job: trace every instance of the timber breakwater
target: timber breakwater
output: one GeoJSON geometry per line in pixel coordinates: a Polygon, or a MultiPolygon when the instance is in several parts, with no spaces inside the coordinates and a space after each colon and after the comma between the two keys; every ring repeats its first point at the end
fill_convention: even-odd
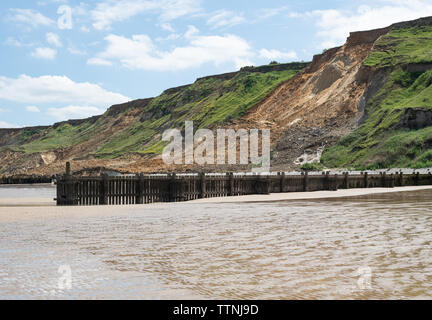
{"type": "Polygon", "coordinates": [[[358,188],[390,188],[402,186],[413,186],[432,185],[432,173],[428,170],[395,171],[367,172],[306,172],[288,173],[282,172],[263,174],[237,173],[215,174],[194,173],[190,174],[156,174],[146,175],[142,174],[117,176],[113,177],[106,175],[94,177],[78,177],[70,175],[70,168],[67,167],[66,174],[60,177],[57,182],[57,196],[56,201],[58,206],[83,205],[122,205],[143,204],[159,202],[180,202],[206,198],[277,193],[304,192],[358,188]]]}

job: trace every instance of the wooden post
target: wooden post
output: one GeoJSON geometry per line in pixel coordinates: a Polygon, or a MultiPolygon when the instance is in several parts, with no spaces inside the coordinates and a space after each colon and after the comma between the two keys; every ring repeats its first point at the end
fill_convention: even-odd
{"type": "Polygon", "coordinates": [[[390,175],[389,183],[388,187],[393,188],[394,188],[394,177],[393,173],[391,174],[390,175]]]}
{"type": "Polygon", "coordinates": [[[231,196],[234,196],[234,176],[233,172],[230,172],[229,175],[229,193],[230,191],[229,195],[231,196]]]}
{"type": "Polygon", "coordinates": [[[330,190],[333,191],[337,191],[338,189],[338,176],[336,173],[331,180],[332,180],[331,185],[331,186],[330,190]]]}
{"type": "Polygon", "coordinates": [[[285,189],[285,172],[281,172],[280,175],[280,192],[283,193],[285,189]]]}
{"type": "Polygon", "coordinates": [[[56,192],[56,198],[53,200],[56,200],[56,204],[59,206],[65,205],[64,204],[65,195],[64,192],[64,182],[62,178],[61,177],[57,179],[56,192]]]}
{"type": "Polygon", "coordinates": [[[144,185],[144,177],[142,173],[136,175],[136,198],[135,203],[138,204],[143,204],[144,185]]]}
{"type": "Polygon", "coordinates": [[[263,177],[262,183],[263,182],[262,184],[263,188],[263,194],[270,194],[270,179],[268,175],[266,175],[264,179],[263,177]]]}
{"type": "Polygon", "coordinates": [[[419,172],[415,173],[415,185],[418,186],[419,184],[419,172]]]}
{"type": "Polygon", "coordinates": [[[178,201],[185,201],[185,194],[187,182],[187,177],[183,176],[182,178],[177,181],[176,180],[177,185],[177,189],[178,188],[180,192],[178,196],[178,201]]]}
{"type": "Polygon", "coordinates": [[[387,187],[386,182],[386,172],[380,172],[381,178],[381,187],[387,187]]]}
{"type": "Polygon", "coordinates": [[[169,188],[170,192],[170,202],[176,202],[176,175],[177,174],[174,173],[170,174],[169,188]]]}
{"type": "Polygon", "coordinates": [[[266,194],[270,194],[272,191],[272,186],[271,179],[269,175],[267,175],[266,178],[266,191],[265,189],[266,193],[266,194]]]}
{"type": "Polygon", "coordinates": [[[349,174],[348,172],[344,172],[344,189],[349,189],[349,174]]]}
{"type": "Polygon", "coordinates": [[[322,175],[324,175],[324,181],[323,186],[324,190],[330,190],[329,172],[329,171],[325,172],[323,172],[322,175]]]}
{"type": "Polygon", "coordinates": [[[100,205],[108,205],[108,178],[107,174],[102,174],[102,178],[100,182],[100,186],[99,201],[100,205]]]}
{"type": "Polygon", "coordinates": [[[305,171],[304,174],[304,178],[303,189],[306,193],[308,190],[308,185],[309,183],[308,179],[309,181],[308,175],[308,171],[305,171]]]}
{"type": "Polygon", "coordinates": [[[199,197],[202,198],[206,198],[206,180],[205,173],[201,172],[203,173],[200,173],[200,193],[199,197]]]}
{"type": "MultiPolygon", "coordinates": [[[[258,194],[269,194],[269,181],[268,177],[264,177],[260,175],[256,178],[255,183],[255,192],[258,194]]],[[[249,192],[246,194],[250,194],[249,192]]]]}
{"type": "Polygon", "coordinates": [[[65,183],[66,199],[64,204],[67,205],[73,205],[77,204],[77,199],[75,191],[75,183],[71,175],[71,167],[70,162],[66,162],[66,172],[64,176],[65,183]]]}
{"type": "Polygon", "coordinates": [[[368,172],[364,172],[364,188],[368,188],[368,172]]]}
{"type": "Polygon", "coordinates": [[[302,185],[302,191],[305,191],[305,183],[304,172],[301,172],[301,179],[298,180],[301,181],[302,185]]]}

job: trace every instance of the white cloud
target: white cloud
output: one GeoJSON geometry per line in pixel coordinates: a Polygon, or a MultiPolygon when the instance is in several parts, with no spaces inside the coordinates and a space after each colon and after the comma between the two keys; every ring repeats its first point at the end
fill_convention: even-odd
{"type": "Polygon", "coordinates": [[[207,21],[207,25],[210,25],[212,28],[229,27],[233,26],[246,22],[246,19],[241,15],[239,15],[231,11],[225,10],[219,10],[214,13],[207,21]]]}
{"type": "Polygon", "coordinates": [[[161,26],[162,29],[166,31],[168,31],[174,33],[175,31],[173,27],[172,27],[170,23],[162,23],[161,26]]]}
{"type": "Polygon", "coordinates": [[[172,33],[165,37],[158,37],[154,40],[158,42],[169,41],[177,40],[177,39],[181,38],[181,35],[176,33],[172,33]]]}
{"type": "MultiPolygon", "coordinates": [[[[213,63],[217,65],[224,63],[234,63],[237,68],[252,64],[249,59],[254,55],[248,43],[243,39],[235,35],[217,36],[194,36],[190,34],[188,39],[189,43],[187,46],[174,48],[172,51],[161,51],[156,47],[151,39],[146,35],[135,35],[129,38],[111,34],[104,39],[109,43],[106,50],[98,54],[95,58],[105,61],[117,61],[123,66],[131,69],[135,69],[159,71],[184,70],[189,68],[198,67],[206,63],[213,63]]],[[[92,58],[87,63],[93,63],[98,60],[93,60],[92,58]]]]}
{"type": "Polygon", "coordinates": [[[111,66],[112,64],[112,62],[111,61],[100,58],[95,57],[87,60],[87,64],[89,65],[104,66],[111,66]]]}
{"type": "Polygon", "coordinates": [[[48,0],[44,1],[39,1],[36,3],[40,6],[46,6],[46,5],[54,3],[54,4],[61,3],[66,3],[69,1],[67,0],[48,0]]]}
{"type": "Polygon", "coordinates": [[[40,111],[40,109],[38,107],[34,106],[27,106],[26,109],[28,112],[35,113],[39,113],[40,111]]]}
{"type": "Polygon", "coordinates": [[[31,77],[26,75],[22,75],[17,78],[9,78],[0,76],[0,99],[8,100],[14,102],[35,104],[48,103],[55,103],[59,105],[63,104],[68,105],[88,105],[98,107],[106,107],[111,105],[125,102],[131,99],[118,93],[114,93],[106,90],[97,85],[86,82],[82,83],[77,83],[64,76],[54,76],[50,75],[38,77],[31,77]]]}
{"type": "Polygon", "coordinates": [[[39,47],[34,50],[31,55],[36,58],[44,59],[49,60],[53,60],[56,56],[57,54],[57,50],[51,48],[45,47],[39,47]]]}
{"type": "Polygon", "coordinates": [[[258,19],[261,20],[267,19],[271,17],[276,16],[289,9],[289,7],[287,6],[283,6],[281,7],[273,8],[259,9],[259,15],[258,19]]]}
{"type": "Polygon", "coordinates": [[[52,26],[55,22],[51,19],[45,16],[39,12],[34,10],[28,9],[10,9],[11,15],[9,16],[9,20],[22,24],[30,25],[31,27],[36,28],[40,26],[52,26]]]}
{"type": "Polygon", "coordinates": [[[4,42],[4,44],[11,46],[22,47],[30,47],[35,46],[35,43],[27,42],[22,41],[24,40],[13,38],[15,37],[8,37],[4,42]]]}
{"type": "Polygon", "coordinates": [[[74,16],[88,16],[89,13],[88,10],[89,5],[81,1],[79,5],[72,8],[73,17],[74,16]]]}
{"type": "Polygon", "coordinates": [[[12,124],[2,121],[0,121],[0,128],[18,128],[18,126],[14,124],[12,124]]]}
{"type": "Polygon", "coordinates": [[[344,43],[350,32],[355,31],[361,31],[385,27],[397,22],[411,20],[426,16],[432,15],[432,4],[428,1],[419,0],[401,1],[390,1],[382,0],[371,6],[362,5],[358,7],[356,11],[328,10],[319,10],[303,13],[291,13],[291,17],[303,17],[316,19],[316,25],[318,28],[317,36],[325,40],[320,43],[320,48],[327,48],[337,46],[344,43]]]}
{"type": "Polygon", "coordinates": [[[304,15],[308,15],[308,13],[304,14],[296,12],[290,12],[288,15],[289,18],[300,18],[306,16],[304,15]]]}
{"type": "Polygon", "coordinates": [[[157,9],[157,4],[152,1],[135,1],[123,0],[115,2],[111,1],[106,1],[98,4],[96,8],[91,13],[92,18],[94,22],[93,27],[98,30],[109,29],[112,23],[122,21],[134,16],[142,12],[157,9]]]}
{"type": "Polygon", "coordinates": [[[289,59],[293,60],[298,58],[298,57],[295,51],[283,52],[277,50],[273,50],[263,49],[261,50],[260,51],[260,56],[264,58],[273,60],[280,59],[288,60],[289,59]]]}
{"type": "Polygon", "coordinates": [[[87,52],[85,50],[81,50],[74,47],[75,46],[70,46],[68,49],[69,53],[73,54],[74,55],[78,55],[82,56],[87,55],[87,52]]]}
{"type": "Polygon", "coordinates": [[[62,44],[58,35],[54,33],[50,32],[46,34],[46,39],[48,43],[54,46],[58,47],[62,47],[62,44]]]}
{"type": "Polygon", "coordinates": [[[191,25],[190,26],[189,24],[188,29],[184,36],[189,39],[198,34],[199,32],[199,31],[195,26],[191,25]]]}
{"type": "Polygon", "coordinates": [[[73,105],[60,108],[49,108],[46,114],[51,117],[56,119],[58,121],[63,121],[71,119],[78,119],[85,118],[101,114],[105,112],[105,109],[89,106],[76,106],[73,105]]]}
{"type": "Polygon", "coordinates": [[[156,0],[160,7],[159,9],[161,13],[159,18],[163,21],[168,21],[176,19],[181,17],[199,12],[201,9],[200,4],[200,0],[156,0]]]}
{"type": "Polygon", "coordinates": [[[167,21],[175,19],[179,17],[199,11],[199,0],[123,0],[119,1],[107,0],[98,4],[95,9],[91,11],[91,15],[93,22],[93,27],[99,30],[110,29],[112,23],[126,20],[136,15],[146,12],[155,12],[159,14],[159,18],[163,21],[167,21]]]}
{"type": "Polygon", "coordinates": [[[12,37],[8,37],[4,43],[8,45],[13,46],[19,47],[23,46],[23,43],[20,41],[12,37]]]}

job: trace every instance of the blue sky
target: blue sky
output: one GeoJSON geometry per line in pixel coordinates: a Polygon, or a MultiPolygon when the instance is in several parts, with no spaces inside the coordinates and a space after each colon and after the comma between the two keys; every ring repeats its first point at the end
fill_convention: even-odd
{"type": "Polygon", "coordinates": [[[62,120],[86,117],[104,112],[110,105],[135,99],[156,96],[165,89],[193,82],[198,77],[236,70],[242,66],[267,64],[273,60],[284,62],[307,60],[324,49],[343,44],[349,32],[387,26],[392,23],[432,15],[432,1],[421,0],[325,1],[306,0],[302,1],[270,0],[266,1],[240,0],[231,1],[181,0],[121,0],[85,1],[63,0],[16,1],[2,0],[0,4],[0,127],[12,127],[50,124],[62,120]]]}

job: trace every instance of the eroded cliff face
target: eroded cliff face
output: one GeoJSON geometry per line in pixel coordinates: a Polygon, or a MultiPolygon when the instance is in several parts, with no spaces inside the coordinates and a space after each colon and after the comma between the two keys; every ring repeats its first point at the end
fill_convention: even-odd
{"type": "MultiPolygon", "coordinates": [[[[368,72],[363,70],[360,78],[359,71],[374,42],[385,30],[353,33],[344,46],[331,49],[321,55],[315,56],[312,63],[299,75],[281,85],[242,117],[225,125],[225,127],[244,128],[270,128],[272,133],[273,154],[272,169],[291,169],[307,161],[318,159],[324,147],[332,144],[355,128],[362,116],[362,111],[359,105],[369,81],[360,80],[368,77],[368,72]]],[[[114,132],[125,128],[146,115],[139,113],[139,108],[123,105],[112,107],[103,119],[96,117],[92,121],[105,121],[102,131],[96,132],[91,138],[79,144],[58,150],[28,154],[11,150],[2,153],[0,160],[3,166],[0,170],[0,174],[50,174],[62,172],[66,160],[73,160],[75,170],[81,170],[92,167],[102,167],[123,172],[167,170],[158,155],[151,159],[142,156],[131,154],[120,159],[96,159],[90,155],[96,148],[104,143],[114,132]],[[128,106],[132,111],[126,115],[122,112],[128,106]]],[[[19,134],[15,132],[2,136],[2,146],[19,139],[19,134]]],[[[187,170],[188,166],[176,169],[187,170]]],[[[193,166],[192,170],[202,169],[193,166]]],[[[211,168],[214,170],[227,168],[211,168]]]]}
{"type": "MultiPolygon", "coordinates": [[[[237,72],[200,78],[192,84],[166,90],[156,98],[132,101],[122,105],[114,106],[100,116],[79,120],[72,120],[41,128],[24,128],[10,132],[0,132],[0,172],[0,176],[21,173],[47,175],[64,172],[65,161],[73,161],[73,170],[94,172],[93,168],[102,168],[124,172],[167,170],[160,158],[165,143],[161,140],[162,134],[166,129],[173,128],[181,129],[185,120],[194,120],[196,126],[212,128],[231,119],[238,118],[266,96],[279,84],[291,78],[309,64],[307,63],[290,63],[244,68],[237,72]],[[21,162],[8,161],[14,157],[21,162]],[[34,164],[35,158],[39,162],[34,164]]],[[[191,168],[183,167],[172,170],[189,170],[191,168]]]]}
{"type": "MultiPolygon", "coordinates": [[[[151,99],[143,99],[127,103],[113,106],[107,110],[104,116],[97,116],[85,119],[73,120],[57,123],[52,126],[31,127],[19,129],[0,129],[0,176],[27,175],[40,175],[47,176],[63,172],[66,161],[73,161],[75,170],[81,170],[87,168],[91,171],[91,168],[100,167],[115,168],[121,170],[121,167],[133,161],[133,155],[129,159],[117,160],[100,160],[91,155],[99,146],[107,142],[112,137],[114,133],[123,130],[139,119],[141,109],[148,104],[151,99]],[[18,147],[24,142],[30,144],[34,141],[42,141],[46,136],[50,134],[50,129],[56,129],[66,124],[71,127],[78,127],[84,124],[90,126],[97,122],[99,122],[97,126],[98,130],[94,130],[86,139],[77,144],[68,146],[66,140],[64,147],[46,151],[21,151],[18,147]],[[126,115],[124,110],[130,110],[126,115]]],[[[82,130],[88,130],[85,126],[82,130]]]]}
{"type": "MultiPolygon", "coordinates": [[[[272,139],[272,170],[288,170],[297,168],[303,163],[315,160],[319,161],[324,148],[331,146],[356,129],[365,120],[365,105],[387,82],[391,73],[391,69],[364,66],[364,62],[377,40],[391,31],[394,26],[386,28],[351,33],[344,46],[331,49],[320,55],[315,56],[312,62],[293,78],[280,84],[263,99],[239,118],[220,124],[216,128],[249,128],[271,129],[272,139]]],[[[28,153],[6,148],[0,153],[0,175],[11,174],[52,174],[62,172],[66,161],[72,160],[74,169],[83,173],[98,170],[113,170],[121,172],[138,172],[204,170],[209,171],[244,170],[248,167],[202,167],[192,166],[166,167],[158,155],[145,155],[132,152],[123,154],[120,158],[94,158],[94,151],[109,141],[116,133],[128,128],[137,122],[144,123],[155,116],[154,108],[149,112],[142,112],[152,99],[134,101],[127,104],[111,107],[105,115],[91,120],[99,124],[98,129],[85,140],[77,144],[60,149],[38,152],[28,153]]],[[[408,111],[400,126],[409,127],[420,127],[430,124],[430,111],[422,112],[408,111]]],[[[7,147],[18,143],[25,131],[21,130],[0,130],[0,147],[7,147]]],[[[399,24],[396,26],[411,27],[425,24],[432,24],[432,20],[428,18],[399,24]]],[[[422,64],[410,64],[403,67],[412,72],[429,70],[431,66],[422,64]]],[[[236,72],[217,76],[202,78],[203,81],[217,79],[227,81],[237,75],[236,72]]],[[[184,90],[192,90],[189,85],[167,90],[167,95],[173,95],[184,90]]],[[[36,139],[49,127],[39,127],[31,138],[36,139]]],[[[265,72],[276,67],[251,68],[252,72],[265,72]]],[[[180,116],[174,110],[166,109],[171,112],[170,118],[180,116]]],[[[161,108],[159,117],[166,116],[161,108]]],[[[154,135],[160,139],[160,131],[154,135]]]]}
{"type": "Polygon", "coordinates": [[[324,148],[335,143],[342,137],[353,131],[359,124],[364,114],[364,105],[371,93],[370,86],[379,87],[374,79],[375,70],[363,67],[363,62],[368,55],[374,43],[379,37],[388,32],[389,28],[352,33],[344,46],[331,49],[321,55],[315,56],[313,62],[300,75],[278,87],[269,97],[260,103],[235,125],[239,127],[245,126],[258,128],[265,127],[272,129],[273,156],[272,163],[272,169],[276,170],[296,168],[303,163],[310,161],[318,161],[324,148]]]}

